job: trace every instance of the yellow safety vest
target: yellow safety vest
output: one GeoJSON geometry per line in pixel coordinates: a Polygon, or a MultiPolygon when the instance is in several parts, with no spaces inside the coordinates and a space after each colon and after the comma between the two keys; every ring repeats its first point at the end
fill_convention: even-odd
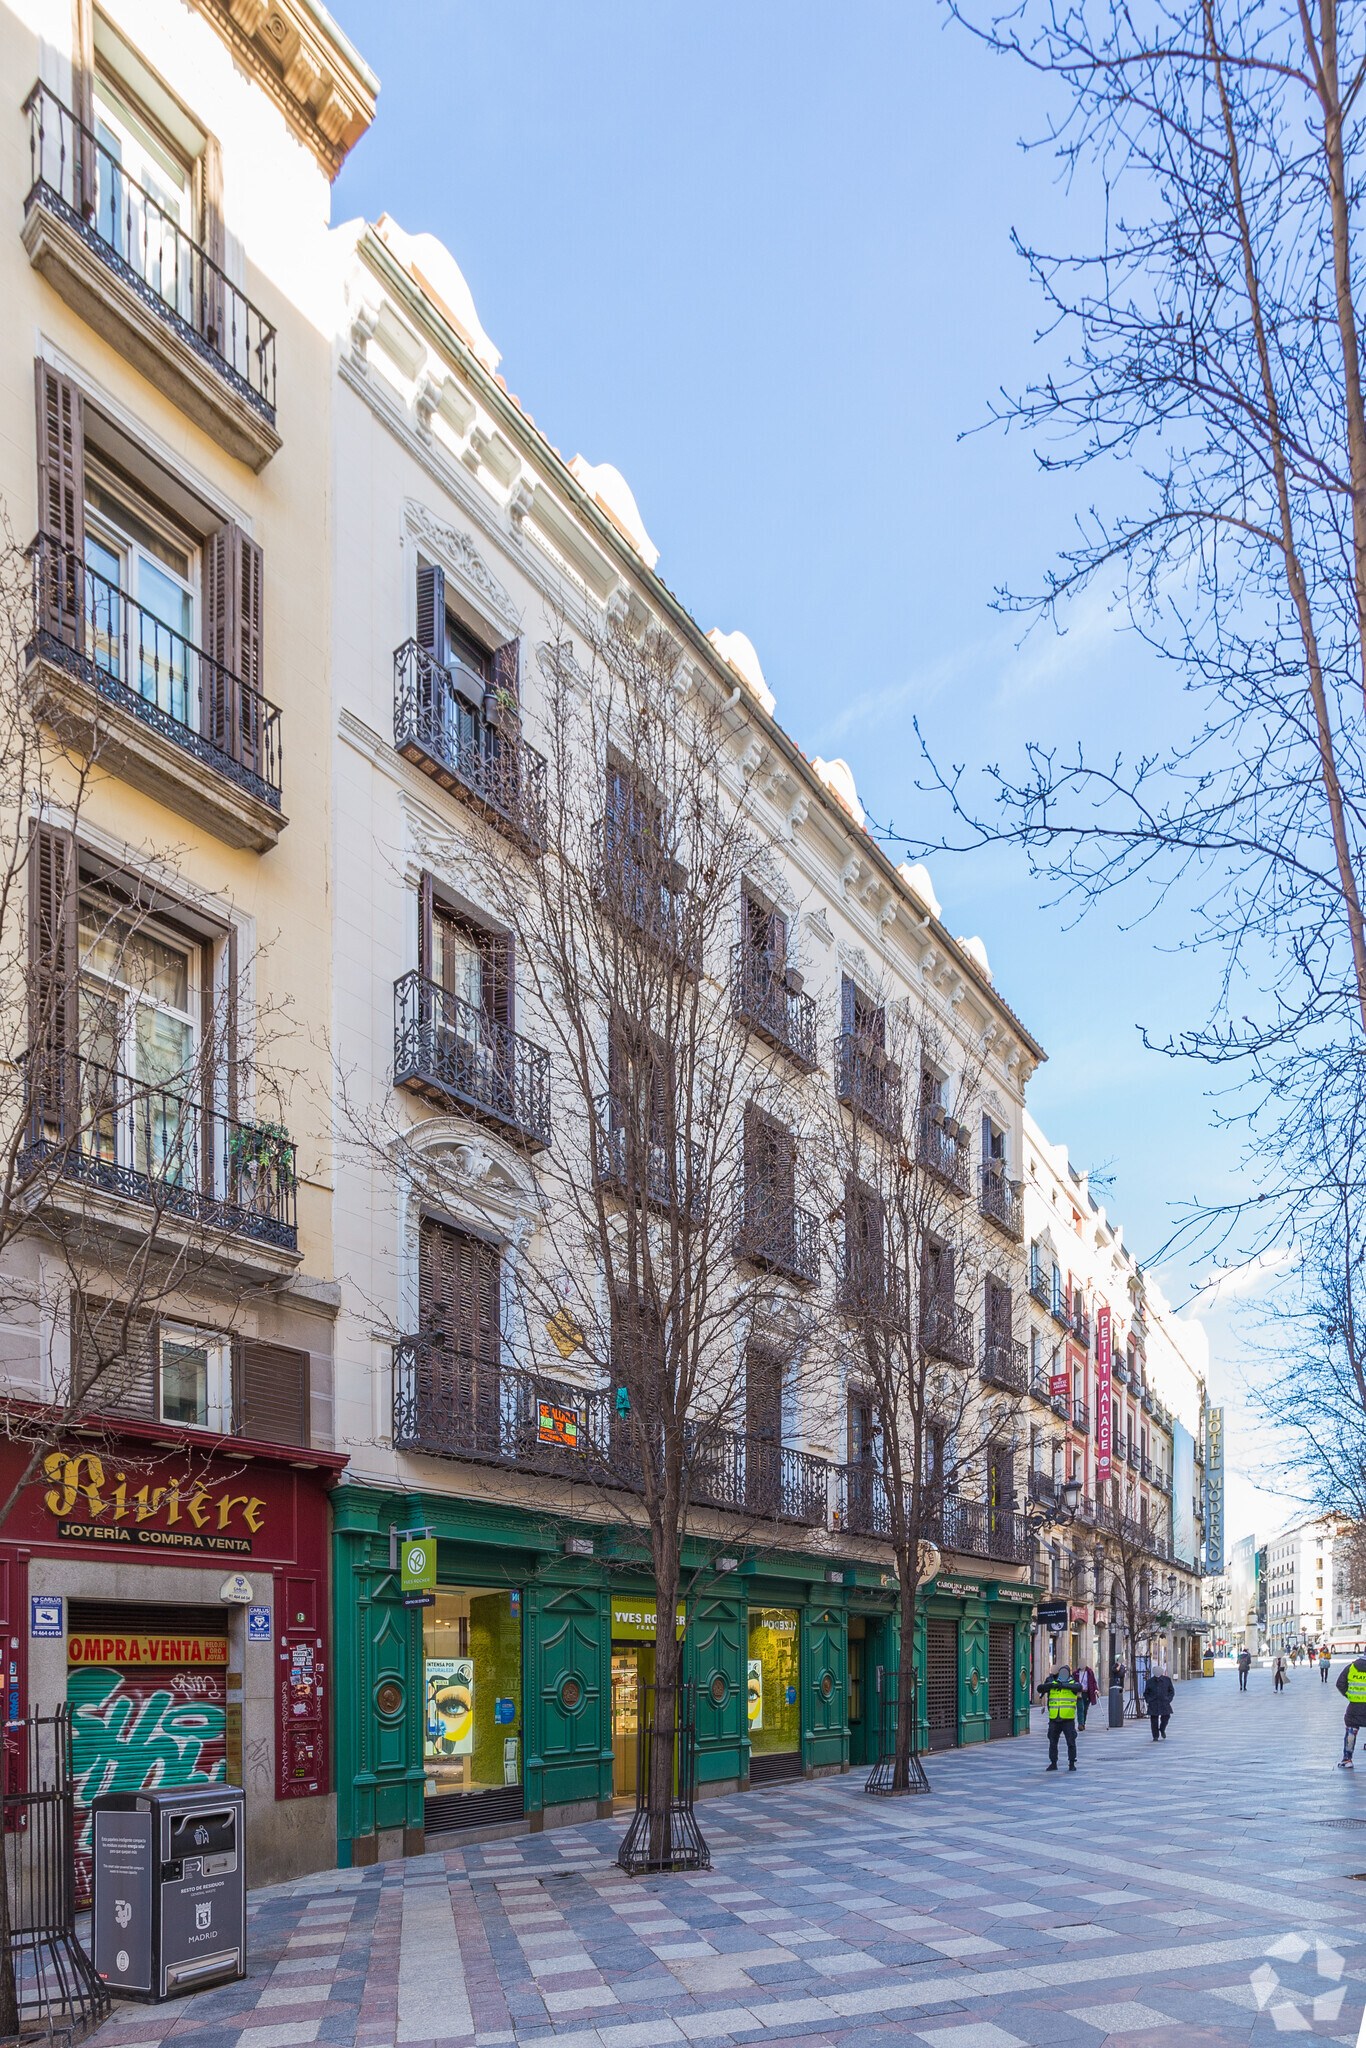
{"type": "MultiPolygon", "coordinates": [[[[1059,1688],[1050,1689],[1047,1698],[1050,1719],[1075,1720],[1077,1711],[1077,1696],[1071,1689],[1059,1688]]],[[[1366,1681],[1366,1672],[1362,1677],[1366,1681]]]]}
{"type": "Polygon", "coordinates": [[[1350,1704],[1366,1704],[1366,1669],[1354,1663],[1347,1669],[1346,1698],[1350,1704]]]}

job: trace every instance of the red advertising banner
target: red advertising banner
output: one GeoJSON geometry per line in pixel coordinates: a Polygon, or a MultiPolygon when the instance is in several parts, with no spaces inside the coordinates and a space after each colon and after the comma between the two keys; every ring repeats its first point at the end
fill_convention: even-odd
{"type": "Polygon", "coordinates": [[[1111,1312],[1108,1306],[1101,1306],[1097,1314],[1097,1396],[1096,1419],[1096,1471],[1098,1492],[1102,1483],[1108,1481],[1111,1475],[1112,1435],[1111,1376],[1112,1349],[1111,1312]]]}
{"type": "Polygon", "coordinates": [[[1055,1398],[1070,1399],[1070,1379],[1062,1354],[1055,1354],[1054,1369],[1050,1376],[1050,1394],[1055,1398]]]}

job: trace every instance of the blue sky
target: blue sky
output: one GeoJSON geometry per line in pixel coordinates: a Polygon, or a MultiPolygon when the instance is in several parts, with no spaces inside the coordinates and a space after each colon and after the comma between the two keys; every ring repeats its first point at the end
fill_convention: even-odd
{"type": "MultiPolygon", "coordinates": [[[[332,0],[336,16],[382,79],[378,120],[337,181],[333,219],[390,212],[407,230],[436,232],[461,264],[509,385],[559,450],[621,469],[660,554],[659,571],[704,627],[742,628],[755,643],[783,723],[808,754],[847,757],[870,815],[935,837],[943,821],[917,792],[915,717],[945,760],[1016,762],[1028,738],[1131,752],[1184,734],[1192,712],[1178,679],[1118,628],[1102,596],[1084,602],[1065,637],[1042,627],[1020,646],[1020,625],[991,608],[998,586],[1031,587],[1092,496],[1120,500],[1140,479],[1044,477],[1028,444],[979,427],[995,393],[1036,375],[1056,344],[1035,342],[1041,310],[1009,234],[1067,247],[1086,237],[1093,199],[1061,189],[1050,157],[1018,147],[1044,112],[1038,81],[992,58],[930,5],[791,6],[504,2],[495,8],[332,0]]],[[[1031,1113],[1082,1165],[1112,1162],[1110,1208],[1141,1258],[1167,1238],[1176,1201],[1225,1193],[1237,1166],[1237,1141],[1213,1128],[1202,1077],[1142,1048],[1141,1026],[1160,1038],[1200,1013],[1213,964],[1181,954],[1175,917],[1134,921],[1144,902],[1114,903],[1073,926],[1014,855],[996,851],[930,862],[950,929],[984,937],[998,985],[1051,1055],[1030,1089],[1031,1113]]],[[[1243,1343],[1226,1303],[1209,1316],[1215,1393],[1238,1405],[1243,1343]]],[[[1227,1533],[1266,1532],[1289,1511],[1242,1478],[1231,1481],[1227,1533]]],[[[1230,1427],[1234,1464],[1260,1466],[1251,1438],[1230,1427]]],[[[1183,1301],[1194,1276],[1167,1265],[1168,1294],[1183,1301]]]]}

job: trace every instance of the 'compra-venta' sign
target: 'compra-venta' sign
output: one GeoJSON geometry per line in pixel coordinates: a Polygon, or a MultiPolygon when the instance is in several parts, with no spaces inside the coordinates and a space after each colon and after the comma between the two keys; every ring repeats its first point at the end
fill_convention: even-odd
{"type": "Polygon", "coordinates": [[[140,1474],[117,1470],[107,1474],[103,1459],[92,1453],[70,1454],[58,1451],[45,1458],[43,1469],[50,1486],[43,1496],[44,1507],[57,1521],[57,1535],[89,1543],[251,1554],[254,1536],[262,1531],[267,1503],[261,1496],[232,1492],[232,1481],[212,1484],[190,1475],[174,1476],[159,1485],[140,1474]]]}

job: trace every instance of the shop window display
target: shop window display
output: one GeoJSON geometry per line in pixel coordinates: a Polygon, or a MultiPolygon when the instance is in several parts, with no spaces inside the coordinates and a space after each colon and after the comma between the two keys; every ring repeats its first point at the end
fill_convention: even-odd
{"type": "Polygon", "coordinates": [[[522,1783],[522,1673],[520,1595],[516,1591],[442,1587],[424,1614],[423,1748],[427,1798],[495,1791],[522,1783]]]}
{"type": "Polygon", "coordinates": [[[747,1705],[751,1752],[756,1755],[796,1752],[800,1747],[799,1661],[799,1617],[796,1610],[766,1609],[751,1611],[749,1619],[747,1705]]]}

